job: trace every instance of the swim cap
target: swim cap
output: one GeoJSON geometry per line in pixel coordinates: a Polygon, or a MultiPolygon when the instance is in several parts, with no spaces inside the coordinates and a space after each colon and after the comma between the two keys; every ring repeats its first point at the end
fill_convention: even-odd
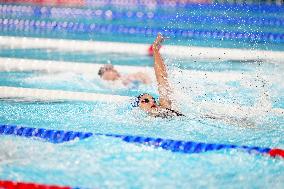
{"type": "Polygon", "coordinates": [[[132,107],[138,107],[140,103],[141,102],[139,102],[141,98],[144,94],[148,94],[147,93],[143,93],[138,96],[136,97],[135,98],[132,103],[131,102],[132,107]]]}

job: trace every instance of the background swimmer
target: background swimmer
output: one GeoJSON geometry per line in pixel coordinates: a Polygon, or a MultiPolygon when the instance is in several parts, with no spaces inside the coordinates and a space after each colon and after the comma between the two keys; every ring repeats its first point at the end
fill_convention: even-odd
{"type": "Polygon", "coordinates": [[[140,72],[134,73],[132,74],[122,75],[116,70],[112,64],[107,64],[105,65],[99,69],[98,75],[104,80],[109,81],[116,81],[120,80],[123,84],[123,85],[127,86],[132,83],[138,82],[144,84],[151,84],[151,80],[149,76],[147,74],[140,72]]]}

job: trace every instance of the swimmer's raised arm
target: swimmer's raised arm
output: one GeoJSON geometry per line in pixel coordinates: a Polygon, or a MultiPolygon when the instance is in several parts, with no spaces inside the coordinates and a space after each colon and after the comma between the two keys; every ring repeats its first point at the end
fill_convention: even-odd
{"type": "Polygon", "coordinates": [[[167,72],[166,67],[160,53],[159,52],[159,48],[161,43],[164,39],[162,35],[158,33],[158,35],[152,46],[154,61],[154,69],[158,87],[159,96],[159,105],[156,101],[154,97],[146,93],[141,94],[137,97],[136,97],[134,102],[132,104],[133,107],[138,107],[153,117],[170,118],[178,116],[185,116],[185,115],[177,111],[172,109],[172,99],[171,101],[172,95],[172,90],[168,81],[168,76],[167,72]]]}
{"type": "Polygon", "coordinates": [[[160,43],[163,42],[164,39],[162,35],[160,34],[158,34],[158,35],[152,46],[153,51],[154,63],[154,68],[157,82],[159,95],[160,95],[159,100],[159,105],[164,108],[171,108],[172,100],[171,102],[170,95],[172,94],[172,90],[169,84],[168,80],[168,76],[167,72],[166,67],[159,51],[160,43]]]}

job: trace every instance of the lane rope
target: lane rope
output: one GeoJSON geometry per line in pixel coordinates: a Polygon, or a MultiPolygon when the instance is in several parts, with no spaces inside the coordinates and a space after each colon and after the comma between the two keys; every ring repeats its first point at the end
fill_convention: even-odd
{"type": "Polygon", "coordinates": [[[257,154],[264,154],[268,155],[272,157],[280,157],[284,158],[284,150],[276,148],[273,149],[265,147],[249,146],[244,146],[229,144],[224,144],[208,143],[189,141],[175,140],[158,138],[138,136],[129,135],[111,134],[92,133],[88,132],[87,133],[81,132],[68,131],[47,129],[26,127],[21,126],[7,125],[0,125],[0,134],[5,135],[12,135],[24,137],[29,138],[33,137],[37,137],[53,143],[58,143],[67,142],[73,140],[77,138],[80,140],[88,138],[92,136],[103,136],[107,137],[118,138],[128,143],[132,143],[141,144],[175,152],[183,153],[187,154],[196,153],[200,153],[212,151],[225,150],[229,150],[234,149],[250,153],[257,154]]]}
{"type": "MultiPolygon", "coordinates": [[[[4,180],[0,180],[0,188],[3,189],[72,189],[71,187],[67,186],[50,185],[34,183],[35,182],[22,182],[16,181],[4,180]]],[[[77,186],[76,188],[72,188],[75,189],[79,189],[77,186]]]]}
{"type": "Polygon", "coordinates": [[[165,27],[152,27],[130,26],[123,25],[105,24],[85,23],[81,22],[63,21],[59,21],[27,19],[0,18],[0,27],[2,31],[26,31],[34,32],[32,31],[54,32],[83,33],[116,34],[129,35],[136,36],[134,35],[146,36],[150,36],[154,37],[160,32],[167,36],[174,38],[179,37],[187,39],[199,39],[203,38],[210,39],[218,39],[239,40],[243,40],[251,42],[261,42],[280,43],[284,43],[284,33],[268,32],[249,32],[234,31],[212,30],[200,29],[202,30],[194,29],[164,28],[165,27]]]}
{"type": "MultiPolygon", "coordinates": [[[[96,41],[69,40],[63,39],[38,38],[24,37],[16,37],[0,36],[0,45],[6,48],[15,49],[19,48],[22,49],[34,48],[60,50],[60,51],[83,52],[110,53],[118,53],[147,56],[149,54],[148,52],[149,44],[131,43],[110,42],[96,41]],[[105,48],[100,48],[103,46],[105,48]]],[[[181,57],[181,58],[200,59],[212,60],[213,59],[218,61],[223,60],[250,61],[270,61],[284,63],[284,55],[283,51],[254,50],[248,49],[213,48],[192,46],[190,46],[163,45],[163,46],[160,50],[163,55],[172,57],[176,58],[181,57]]]]}
{"type": "Polygon", "coordinates": [[[198,142],[167,139],[148,137],[128,135],[108,134],[95,134],[97,135],[101,135],[109,137],[119,138],[128,143],[134,143],[152,146],[160,148],[174,152],[186,153],[187,154],[196,153],[200,153],[212,151],[225,150],[230,150],[234,149],[254,154],[266,154],[272,157],[279,157],[277,156],[284,158],[284,151],[283,149],[275,148],[273,149],[264,147],[250,146],[243,146],[231,144],[226,144],[206,143],[198,142]]]}
{"type": "MultiPolygon", "coordinates": [[[[91,63],[93,64],[80,62],[81,63],[75,62],[56,61],[48,60],[29,59],[11,58],[0,58],[0,71],[10,72],[13,71],[41,71],[49,73],[68,72],[76,73],[81,74],[91,74],[97,76],[98,70],[105,64],[91,63]]],[[[246,74],[235,71],[218,72],[204,71],[189,70],[181,69],[183,73],[189,75],[194,78],[203,79],[205,74],[207,80],[220,82],[219,81],[227,82],[232,81],[237,81],[245,77],[251,78],[254,76],[247,72],[246,74]]],[[[127,73],[140,72],[146,73],[153,78],[153,83],[155,78],[153,67],[143,66],[134,66],[118,65],[114,67],[123,73],[127,73]]]]}
{"type": "Polygon", "coordinates": [[[126,19],[153,20],[158,20],[159,22],[172,20],[173,21],[179,21],[183,22],[190,21],[190,23],[214,23],[230,25],[236,25],[243,24],[263,26],[278,26],[276,27],[284,26],[284,19],[275,17],[238,17],[214,16],[204,16],[202,15],[194,16],[183,14],[172,14],[156,13],[155,11],[147,10],[149,11],[141,10],[139,11],[131,10],[120,12],[115,10],[107,9],[106,10],[100,9],[73,8],[38,6],[9,5],[0,5],[0,11],[3,15],[8,16],[16,16],[18,17],[29,16],[41,18],[57,18],[78,19],[80,18],[85,20],[90,19],[102,18],[107,20],[126,19]]]}
{"type": "MultiPolygon", "coordinates": [[[[72,3],[69,5],[78,6],[96,7],[105,6],[127,6],[127,8],[155,8],[168,8],[185,9],[203,11],[223,11],[246,12],[250,12],[273,13],[277,13],[275,12],[283,13],[284,7],[280,5],[274,4],[268,5],[263,3],[259,4],[248,4],[244,2],[238,3],[240,2],[230,3],[203,3],[198,4],[191,1],[178,0],[174,1],[167,1],[161,0],[151,1],[145,0],[147,1],[135,0],[130,1],[128,0],[91,0],[93,1],[88,1],[84,3],[80,1],[73,1],[66,3],[72,3]]],[[[33,2],[37,4],[37,1],[33,2]]],[[[51,4],[47,2],[46,4],[51,4]]]]}
{"type": "Polygon", "coordinates": [[[91,137],[93,134],[89,132],[79,132],[69,131],[57,130],[38,128],[26,127],[11,125],[0,125],[0,135],[12,135],[19,136],[27,138],[36,137],[34,138],[39,138],[52,143],[61,143],[71,141],[77,139],[81,140],[84,139],[91,137]]]}
{"type": "MultiPolygon", "coordinates": [[[[58,90],[37,89],[33,88],[10,87],[6,86],[0,86],[0,98],[4,99],[7,98],[15,98],[17,101],[17,98],[25,100],[32,102],[33,100],[50,101],[67,100],[90,101],[117,104],[126,103],[130,103],[134,101],[134,97],[118,95],[104,94],[98,93],[78,92],[58,90]]],[[[228,115],[228,109],[236,115],[243,117],[247,117],[247,112],[253,112],[255,116],[257,115],[261,115],[269,113],[275,116],[284,116],[284,109],[280,108],[267,107],[263,108],[256,107],[252,106],[242,106],[235,104],[229,104],[210,102],[201,102],[198,101],[190,103],[192,107],[198,107],[206,110],[210,110],[212,113],[228,115]]]]}

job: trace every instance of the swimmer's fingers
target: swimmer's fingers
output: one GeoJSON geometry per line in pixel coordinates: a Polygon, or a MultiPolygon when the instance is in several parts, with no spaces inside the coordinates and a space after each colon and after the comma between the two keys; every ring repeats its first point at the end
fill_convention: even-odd
{"type": "Polygon", "coordinates": [[[163,41],[168,40],[171,38],[168,36],[163,35],[160,31],[158,34],[158,36],[161,36],[161,42],[165,42],[163,41]]]}

